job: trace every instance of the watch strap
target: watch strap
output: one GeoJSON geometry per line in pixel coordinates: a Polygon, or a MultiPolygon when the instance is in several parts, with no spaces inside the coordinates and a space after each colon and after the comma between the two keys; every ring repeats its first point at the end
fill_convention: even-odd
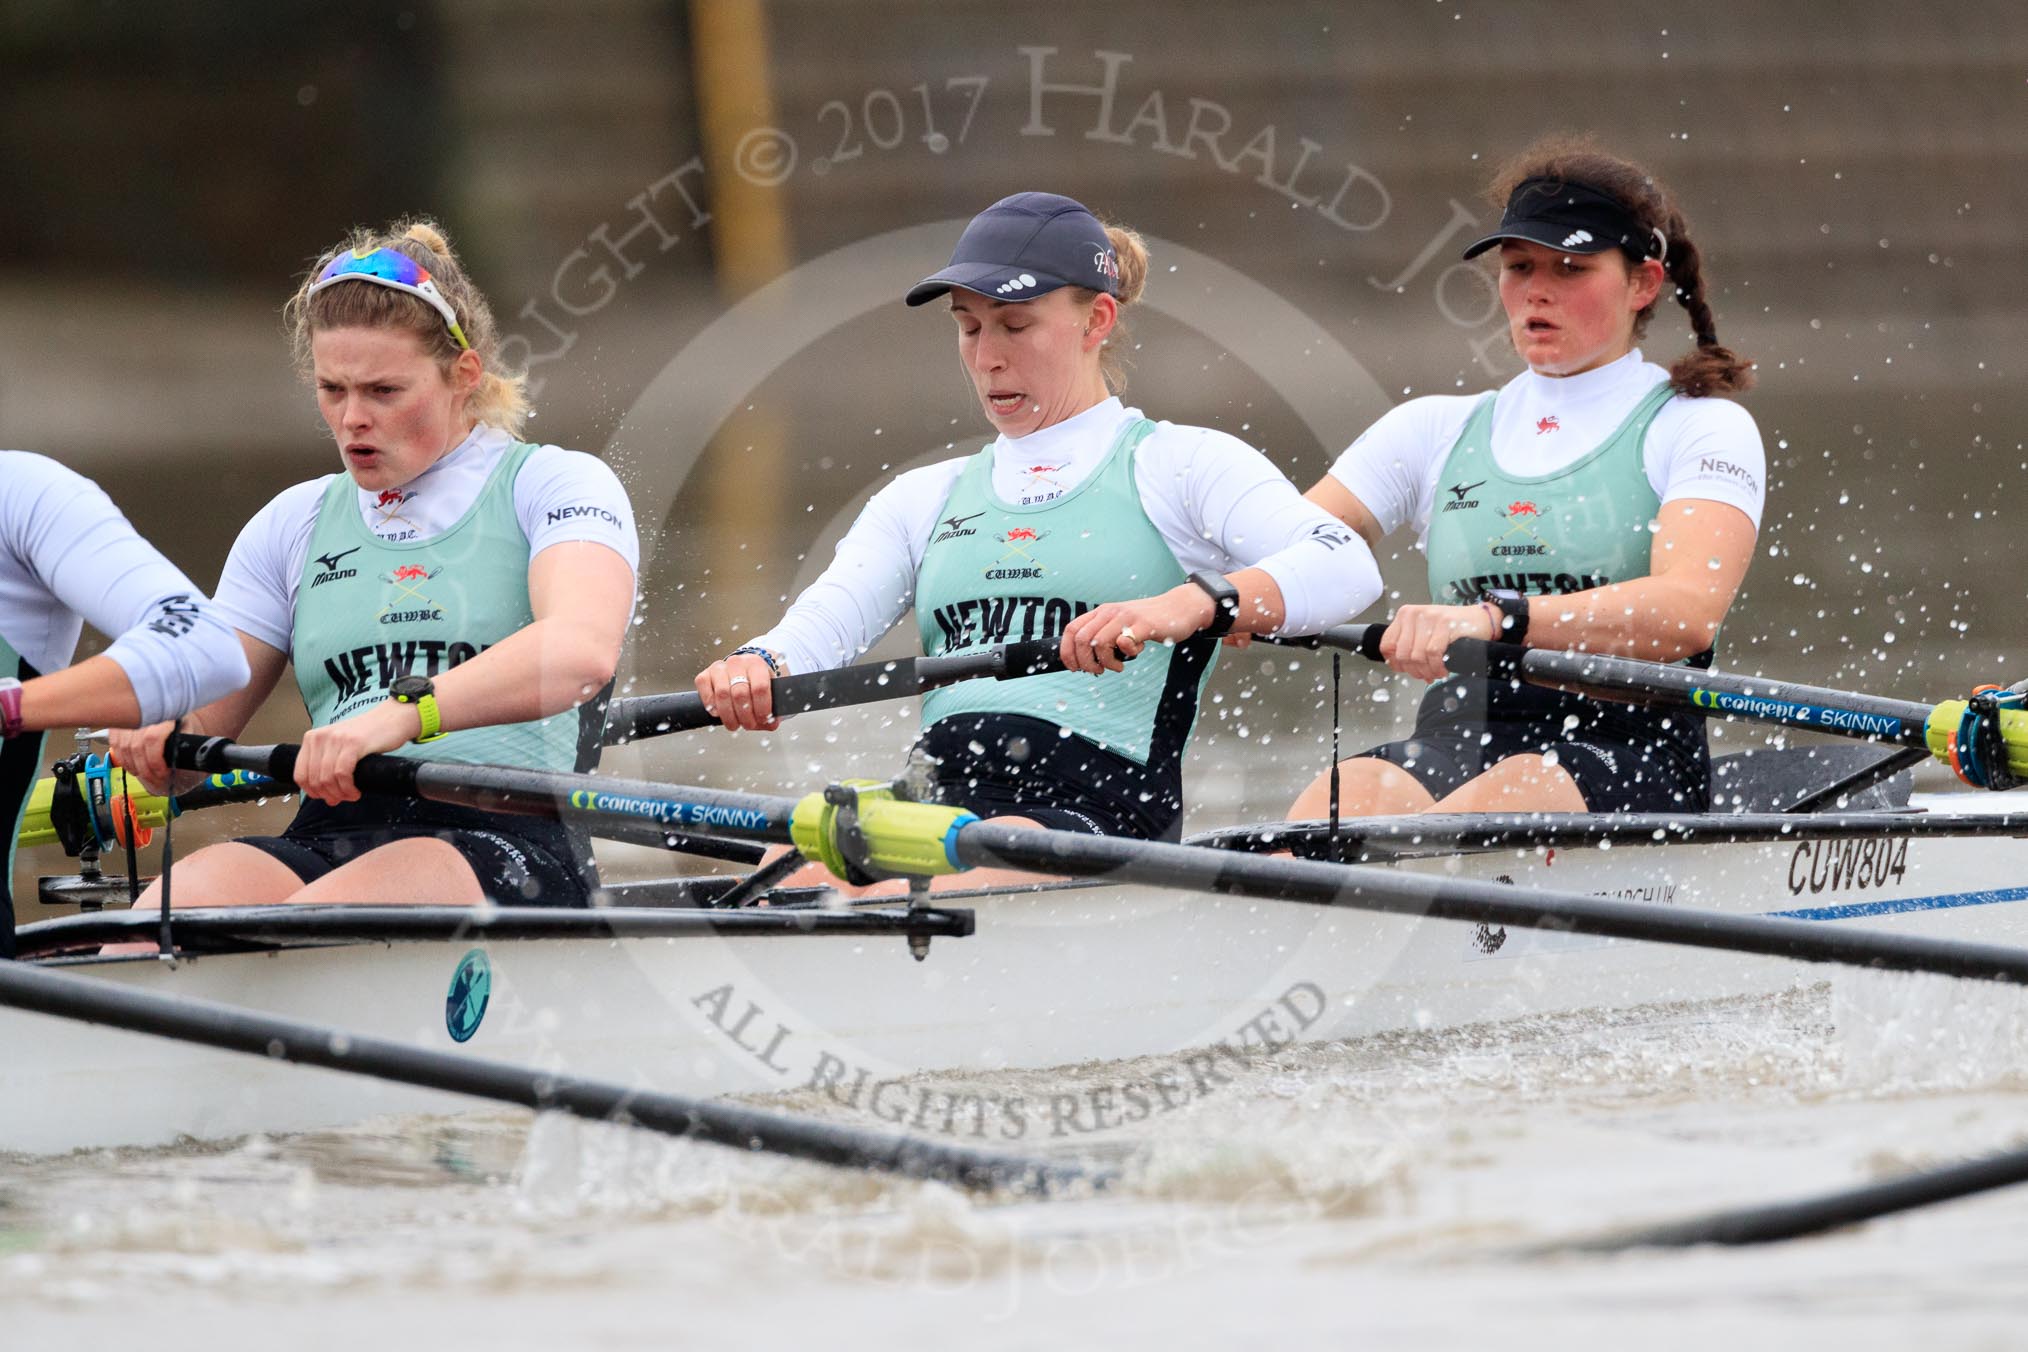
{"type": "Polygon", "coordinates": [[[389,693],[396,702],[412,705],[417,709],[420,727],[418,735],[412,741],[418,744],[432,742],[446,735],[443,731],[439,706],[428,679],[406,676],[397,681],[389,693]],[[409,691],[398,688],[405,682],[411,685],[409,691]]]}
{"type": "Polygon", "coordinates": [[[1527,597],[1516,591],[1504,589],[1496,589],[1486,593],[1484,599],[1492,604],[1501,614],[1503,622],[1496,633],[1495,640],[1517,646],[1525,645],[1529,624],[1529,607],[1527,597]]]}
{"type": "Polygon", "coordinates": [[[1214,602],[1214,614],[1211,622],[1199,631],[1198,637],[1222,637],[1233,629],[1239,614],[1239,591],[1226,577],[1212,570],[1200,570],[1189,574],[1189,580],[1209,595],[1214,602]]]}
{"type": "Polygon", "coordinates": [[[419,716],[420,730],[413,742],[419,744],[430,743],[447,735],[442,729],[440,711],[437,700],[432,692],[421,696],[414,701],[419,716]]]}

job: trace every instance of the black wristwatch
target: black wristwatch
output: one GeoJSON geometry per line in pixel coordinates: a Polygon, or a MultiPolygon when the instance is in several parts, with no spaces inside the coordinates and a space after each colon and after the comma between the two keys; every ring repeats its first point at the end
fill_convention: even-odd
{"type": "Polygon", "coordinates": [[[1214,615],[1212,621],[1198,633],[1202,637],[1221,637],[1231,631],[1239,616],[1240,602],[1239,591],[1222,575],[1210,569],[1190,573],[1189,580],[1209,595],[1214,601],[1214,615]]]}
{"type": "Polygon", "coordinates": [[[1525,644],[1529,623],[1529,606],[1527,597],[1518,591],[1507,589],[1495,589],[1484,592],[1484,598],[1492,603],[1501,613],[1503,620],[1500,632],[1496,634],[1496,640],[1518,646],[1525,644]]]}

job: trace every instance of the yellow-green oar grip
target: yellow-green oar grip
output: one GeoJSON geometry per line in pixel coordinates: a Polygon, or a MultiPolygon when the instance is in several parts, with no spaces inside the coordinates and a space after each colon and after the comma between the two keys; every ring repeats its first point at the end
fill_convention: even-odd
{"type": "Polygon", "coordinates": [[[1938,703],[1930,713],[1925,723],[1925,743],[1931,754],[1948,763],[1950,756],[1950,739],[1955,735],[1969,702],[1962,700],[1949,700],[1938,703]]]}
{"type": "MultiPolygon", "coordinates": [[[[884,876],[934,876],[964,871],[954,854],[956,832],[978,818],[972,813],[946,806],[895,800],[890,787],[877,781],[853,781],[847,786],[859,789],[856,809],[858,828],[864,841],[871,871],[884,876]]],[[[838,840],[839,805],[829,802],[823,793],[812,793],[799,801],[791,816],[791,840],[806,857],[819,862],[842,880],[851,872],[838,840]]]]}
{"type": "MultiPolygon", "coordinates": [[[[1925,722],[1925,743],[1932,754],[1949,763],[1950,740],[1957,732],[1968,706],[1966,700],[1947,700],[1936,705],[1925,722]]],[[[2008,768],[2018,778],[2028,779],[2028,709],[2001,709],[1999,714],[2002,737],[2007,751],[2008,768]]]]}
{"type": "Polygon", "coordinates": [[[57,838],[50,820],[50,808],[53,800],[54,782],[53,778],[42,778],[34,785],[24,809],[17,839],[20,846],[25,847],[54,843],[57,838]]]}
{"type": "MultiPolygon", "coordinates": [[[[36,783],[25,806],[17,839],[19,847],[30,847],[56,843],[58,838],[50,817],[55,780],[45,777],[36,783]]],[[[123,770],[116,770],[112,781],[117,793],[123,793],[129,801],[136,826],[147,831],[162,826],[169,820],[171,808],[169,799],[145,793],[138,779],[129,779],[123,770]]]]}

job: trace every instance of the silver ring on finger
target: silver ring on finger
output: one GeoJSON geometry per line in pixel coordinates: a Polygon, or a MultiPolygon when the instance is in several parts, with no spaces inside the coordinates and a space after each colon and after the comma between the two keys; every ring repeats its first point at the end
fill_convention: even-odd
{"type": "Polygon", "coordinates": [[[733,676],[727,681],[728,686],[745,685],[750,683],[749,678],[742,676],[733,676]]]}
{"type": "Polygon", "coordinates": [[[1131,626],[1124,626],[1120,631],[1119,638],[1125,641],[1139,641],[1131,626]]]}

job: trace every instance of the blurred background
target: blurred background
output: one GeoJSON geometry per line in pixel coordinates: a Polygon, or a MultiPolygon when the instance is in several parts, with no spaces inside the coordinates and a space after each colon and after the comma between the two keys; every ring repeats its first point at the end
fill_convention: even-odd
{"type": "MultiPolygon", "coordinates": [[[[1387,405],[1413,394],[1488,389],[1516,371],[1487,273],[1455,256],[1497,213],[1479,195],[1498,162],[1547,130],[1591,130],[1676,189],[1705,256],[1722,339],[1761,364],[1748,404],[1767,439],[1771,493],[1758,562],[1725,639],[1725,666],[1917,697],[2026,676],[2018,567],[2027,349],[2018,243],[2028,187],[2028,8],[2019,5],[1507,3],[970,3],[966,0],[425,0],[158,6],[102,0],[6,0],[0,32],[0,444],[48,453],[99,479],[145,532],[207,587],[243,521],[279,488],[337,467],[307,392],[290,371],[278,311],[304,267],[353,225],[427,213],[446,225],[539,388],[537,438],[605,455],[628,481],[652,555],[628,678],[640,692],[679,687],[709,658],[766,626],[818,568],[864,498],[901,467],[983,445],[986,430],[955,364],[947,318],[900,305],[907,284],[942,264],[962,219],[1009,191],[1063,191],[1146,233],[1155,256],[1128,399],[1158,417],[1221,427],[1261,447],[1304,487],[1387,405]]],[[[1325,759],[1329,663],[1239,655],[1224,664],[1195,754],[1205,824],[1278,809],[1325,759]]],[[[694,733],[618,768],[788,790],[813,774],[887,768],[908,742],[913,710],[896,708],[737,744],[694,733]]],[[[1416,692],[1348,664],[1343,702],[1348,749],[1402,725],[1416,692]]],[[[1690,342],[1680,310],[1659,313],[1644,348],[1664,364],[1690,342]]],[[[1410,600],[1423,596],[1419,554],[1390,541],[1388,575],[1410,600]]],[[[301,711],[281,696],[251,735],[288,737],[301,711]]]]}

